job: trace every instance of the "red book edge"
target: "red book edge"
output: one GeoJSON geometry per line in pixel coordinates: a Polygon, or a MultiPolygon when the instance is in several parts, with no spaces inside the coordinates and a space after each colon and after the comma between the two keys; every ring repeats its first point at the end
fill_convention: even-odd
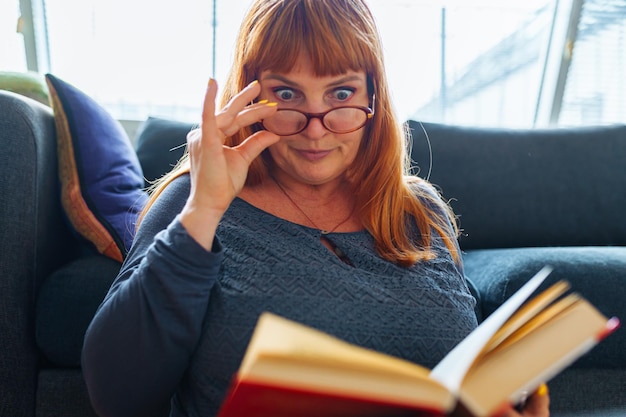
{"type": "Polygon", "coordinates": [[[614,332],[619,328],[621,324],[619,319],[614,316],[609,319],[608,320],[604,329],[598,334],[597,338],[598,342],[603,340],[609,335],[614,332]]]}
{"type": "MultiPolygon", "coordinates": [[[[432,408],[417,408],[412,405],[393,402],[353,395],[314,391],[302,388],[281,386],[280,385],[239,379],[236,375],[218,414],[218,417],[240,417],[249,412],[258,417],[294,417],[292,409],[284,409],[278,412],[284,405],[284,401],[293,401],[296,407],[304,405],[307,409],[299,410],[298,417],[319,416],[319,408],[331,404],[338,408],[334,414],[332,411],[327,415],[333,416],[352,415],[345,410],[356,411],[354,407],[359,407],[358,415],[367,416],[383,416],[391,410],[398,411],[400,416],[404,413],[415,416],[419,412],[418,416],[431,417],[437,417],[446,416],[450,412],[432,408]],[[243,395],[240,391],[244,391],[243,395]],[[248,396],[251,392],[252,396],[248,396]]],[[[617,330],[621,324],[617,317],[612,317],[607,320],[605,328],[596,335],[598,343],[617,330]]],[[[502,412],[512,405],[503,405],[502,412]]]]}
{"type": "Polygon", "coordinates": [[[446,416],[448,411],[425,407],[419,408],[413,405],[396,402],[388,402],[382,399],[371,398],[355,395],[316,391],[303,388],[282,386],[275,384],[252,381],[235,378],[219,411],[218,417],[230,417],[252,415],[259,417],[296,417],[320,416],[320,409],[324,410],[323,416],[386,416],[391,412],[400,416],[405,415],[424,417],[439,417],[446,416]]]}

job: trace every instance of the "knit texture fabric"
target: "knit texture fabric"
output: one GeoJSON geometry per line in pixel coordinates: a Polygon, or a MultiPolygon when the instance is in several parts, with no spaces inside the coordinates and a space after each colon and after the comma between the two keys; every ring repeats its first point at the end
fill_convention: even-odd
{"type": "MultiPolygon", "coordinates": [[[[460,266],[456,264],[438,236],[433,242],[436,259],[407,268],[385,261],[377,254],[372,236],[365,231],[327,235],[349,258],[353,266],[344,263],[320,242],[320,231],[280,219],[239,199],[235,199],[221,221],[217,231],[218,240],[213,252],[204,254],[175,217],[189,194],[189,178],[184,177],[172,183],[153,208],[154,218],[147,217],[120,277],[120,283],[114,287],[104,314],[116,313],[120,334],[142,334],[142,340],[124,343],[122,348],[132,350],[138,344],[149,349],[130,356],[139,357],[147,365],[168,373],[168,363],[178,354],[183,369],[172,368],[170,373],[180,372],[181,378],[173,404],[172,415],[214,416],[239,366],[259,315],[262,311],[268,311],[322,330],[352,343],[410,360],[430,368],[436,363],[477,325],[474,304],[460,266]],[[157,316],[153,326],[132,319],[124,306],[128,287],[140,286],[136,300],[128,299],[129,310],[146,309],[139,314],[147,318],[157,316]],[[165,231],[156,231],[174,218],[165,231]],[[152,246],[153,234],[157,232],[157,242],[152,246]],[[141,262],[145,257],[153,266],[141,262]]],[[[134,371],[145,375],[144,385],[154,387],[153,371],[137,367],[134,371]]],[[[142,382],[136,381],[133,385],[135,393],[142,382]]]]}

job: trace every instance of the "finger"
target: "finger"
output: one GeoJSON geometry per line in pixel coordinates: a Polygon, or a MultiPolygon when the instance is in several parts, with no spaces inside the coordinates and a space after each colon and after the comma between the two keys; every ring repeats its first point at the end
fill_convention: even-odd
{"type": "Polygon", "coordinates": [[[255,80],[250,83],[242,90],[231,99],[228,104],[236,108],[242,108],[250,103],[260,94],[261,90],[260,84],[258,80],[255,80]]]}
{"type": "Polygon", "coordinates": [[[522,415],[516,410],[512,407],[510,406],[503,410],[501,414],[498,414],[498,417],[521,417],[522,415]]]}
{"type": "Polygon", "coordinates": [[[187,140],[187,142],[191,142],[199,138],[201,138],[201,133],[202,133],[200,128],[194,128],[188,132],[186,136],[187,140]]]}
{"type": "Polygon", "coordinates": [[[186,136],[186,143],[187,149],[191,154],[197,147],[201,146],[202,136],[202,129],[198,127],[188,132],[186,136]]]}
{"type": "Polygon", "coordinates": [[[202,121],[200,127],[203,138],[208,137],[213,137],[216,135],[217,131],[215,119],[215,101],[217,93],[217,83],[212,77],[208,83],[204,99],[202,111],[202,121]]]}
{"type": "Polygon", "coordinates": [[[249,137],[236,147],[241,156],[248,165],[257,157],[261,154],[262,151],[280,140],[280,136],[267,131],[259,131],[249,137]]]}
{"type": "Polygon", "coordinates": [[[226,136],[231,136],[243,128],[258,122],[274,114],[277,109],[277,102],[270,102],[264,101],[259,103],[256,103],[247,107],[238,114],[233,122],[227,127],[221,129],[226,136]]]}
{"type": "Polygon", "coordinates": [[[537,390],[532,394],[524,408],[524,415],[536,417],[547,417],[549,414],[549,396],[548,389],[546,384],[541,384],[537,390]]]}
{"type": "Polygon", "coordinates": [[[240,112],[248,107],[254,107],[255,105],[251,104],[260,93],[261,89],[259,82],[256,80],[252,82],[237,94],[217,113],[218,128],[231,131],[232,130],[230,126],[236,119],[240,112]]]}
{"type": "Polygon", "coordinates": [[[223,115],[222,118],[234,118],[242,110],[252,102],[260,94],[261,90],[260,83],[256,80],[254,80],[233,97],[229,101],[220,111],[220,115],[223,115]]]}

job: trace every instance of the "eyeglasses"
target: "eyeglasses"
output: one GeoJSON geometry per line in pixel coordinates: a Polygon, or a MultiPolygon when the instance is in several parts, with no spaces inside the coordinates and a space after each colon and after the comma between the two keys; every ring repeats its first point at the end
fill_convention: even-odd
{"type": "Polygon", "coordinates": [[[272,116],[263,120],[262,124],[265,129],[280,136],[288,136],[297,134],[306,129],[311,119],[316,118],[320,120],[325,128],[334,133],[343,134],[353,132],[363,127],[374,115],[374,110],[370,108],[361,106],[345,106],[333,108],[323,113],[308,113],[293,109],[278,109],[276,113],[272,116]]]}

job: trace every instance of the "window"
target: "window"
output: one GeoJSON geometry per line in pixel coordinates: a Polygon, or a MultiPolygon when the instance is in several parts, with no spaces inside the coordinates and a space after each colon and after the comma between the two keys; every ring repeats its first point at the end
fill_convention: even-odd
{"type": "Polygon", "coordinates": [[[104,105],[116,118],[143,120],[149,115],[196,120],[198,113],[197,107],[202,101],[203,87],[211,76],[212,46],[212,2],[196,0],[178,0],[174,2],[156,2],[148,0],[45,0],[50,50],[50,72],[82,89],[104,105]]]}
{"type": "Polygon", "coordinates": [[[626,1],[589,0],[584,2],[578,26],[576,42],[573,46],[571,63],[559,118],[559,124],[568,125],[587,125],[617,123],[624,123],[626,119],[626,42],[626,1]]]}
{"type": "Polygon", "coordinates": [[[4,1],[0,3],[0,70],[5,71],[10,71],[21,72],[27,70],[24,44],[23,39],[18,32],[18,28],[20,12],[18,2],[4,1]]]}
{"type": "Polygon", "coordinates": [[[403,0],[370,0],[377,17],[384,43],[391,87],[400,106],[400,115],[422,120],[475,125],[488,125],[527,126],[532,124],[541,77],[543,50],[548,39],[551,20],[552,0],[503,1],[497,0],[439,2],[403,0]]]}
{"type": "MultiPolygon", "coordinates": [[[[381,31],[391,90],[400,118],[473,125],[525,127],[536,125],[624,122],[624,88],[626,0],[401,0],[368,0],[381,31]],[[571,61],[561,60],[566,41],[575,52],[571,61]],[[573,32],[578,38],[566,38],[573,32]]],[[[251,0],[178,0],[174,2],[155,2],[148,0],[18,0],[25,4],[39,4],[44,18],[36,22],[49,54],[38,52],[49,64],[49,71],[84,90],[110,110],[116,118],[142,120],[149,116],[159,116],[197,122],[205,84],[211,75],[223,84],[231,60],[236,30],[251,0]]],[[[2,12],[2,20],[15,19],[15,7],[11,17],[2,12]]]]}

